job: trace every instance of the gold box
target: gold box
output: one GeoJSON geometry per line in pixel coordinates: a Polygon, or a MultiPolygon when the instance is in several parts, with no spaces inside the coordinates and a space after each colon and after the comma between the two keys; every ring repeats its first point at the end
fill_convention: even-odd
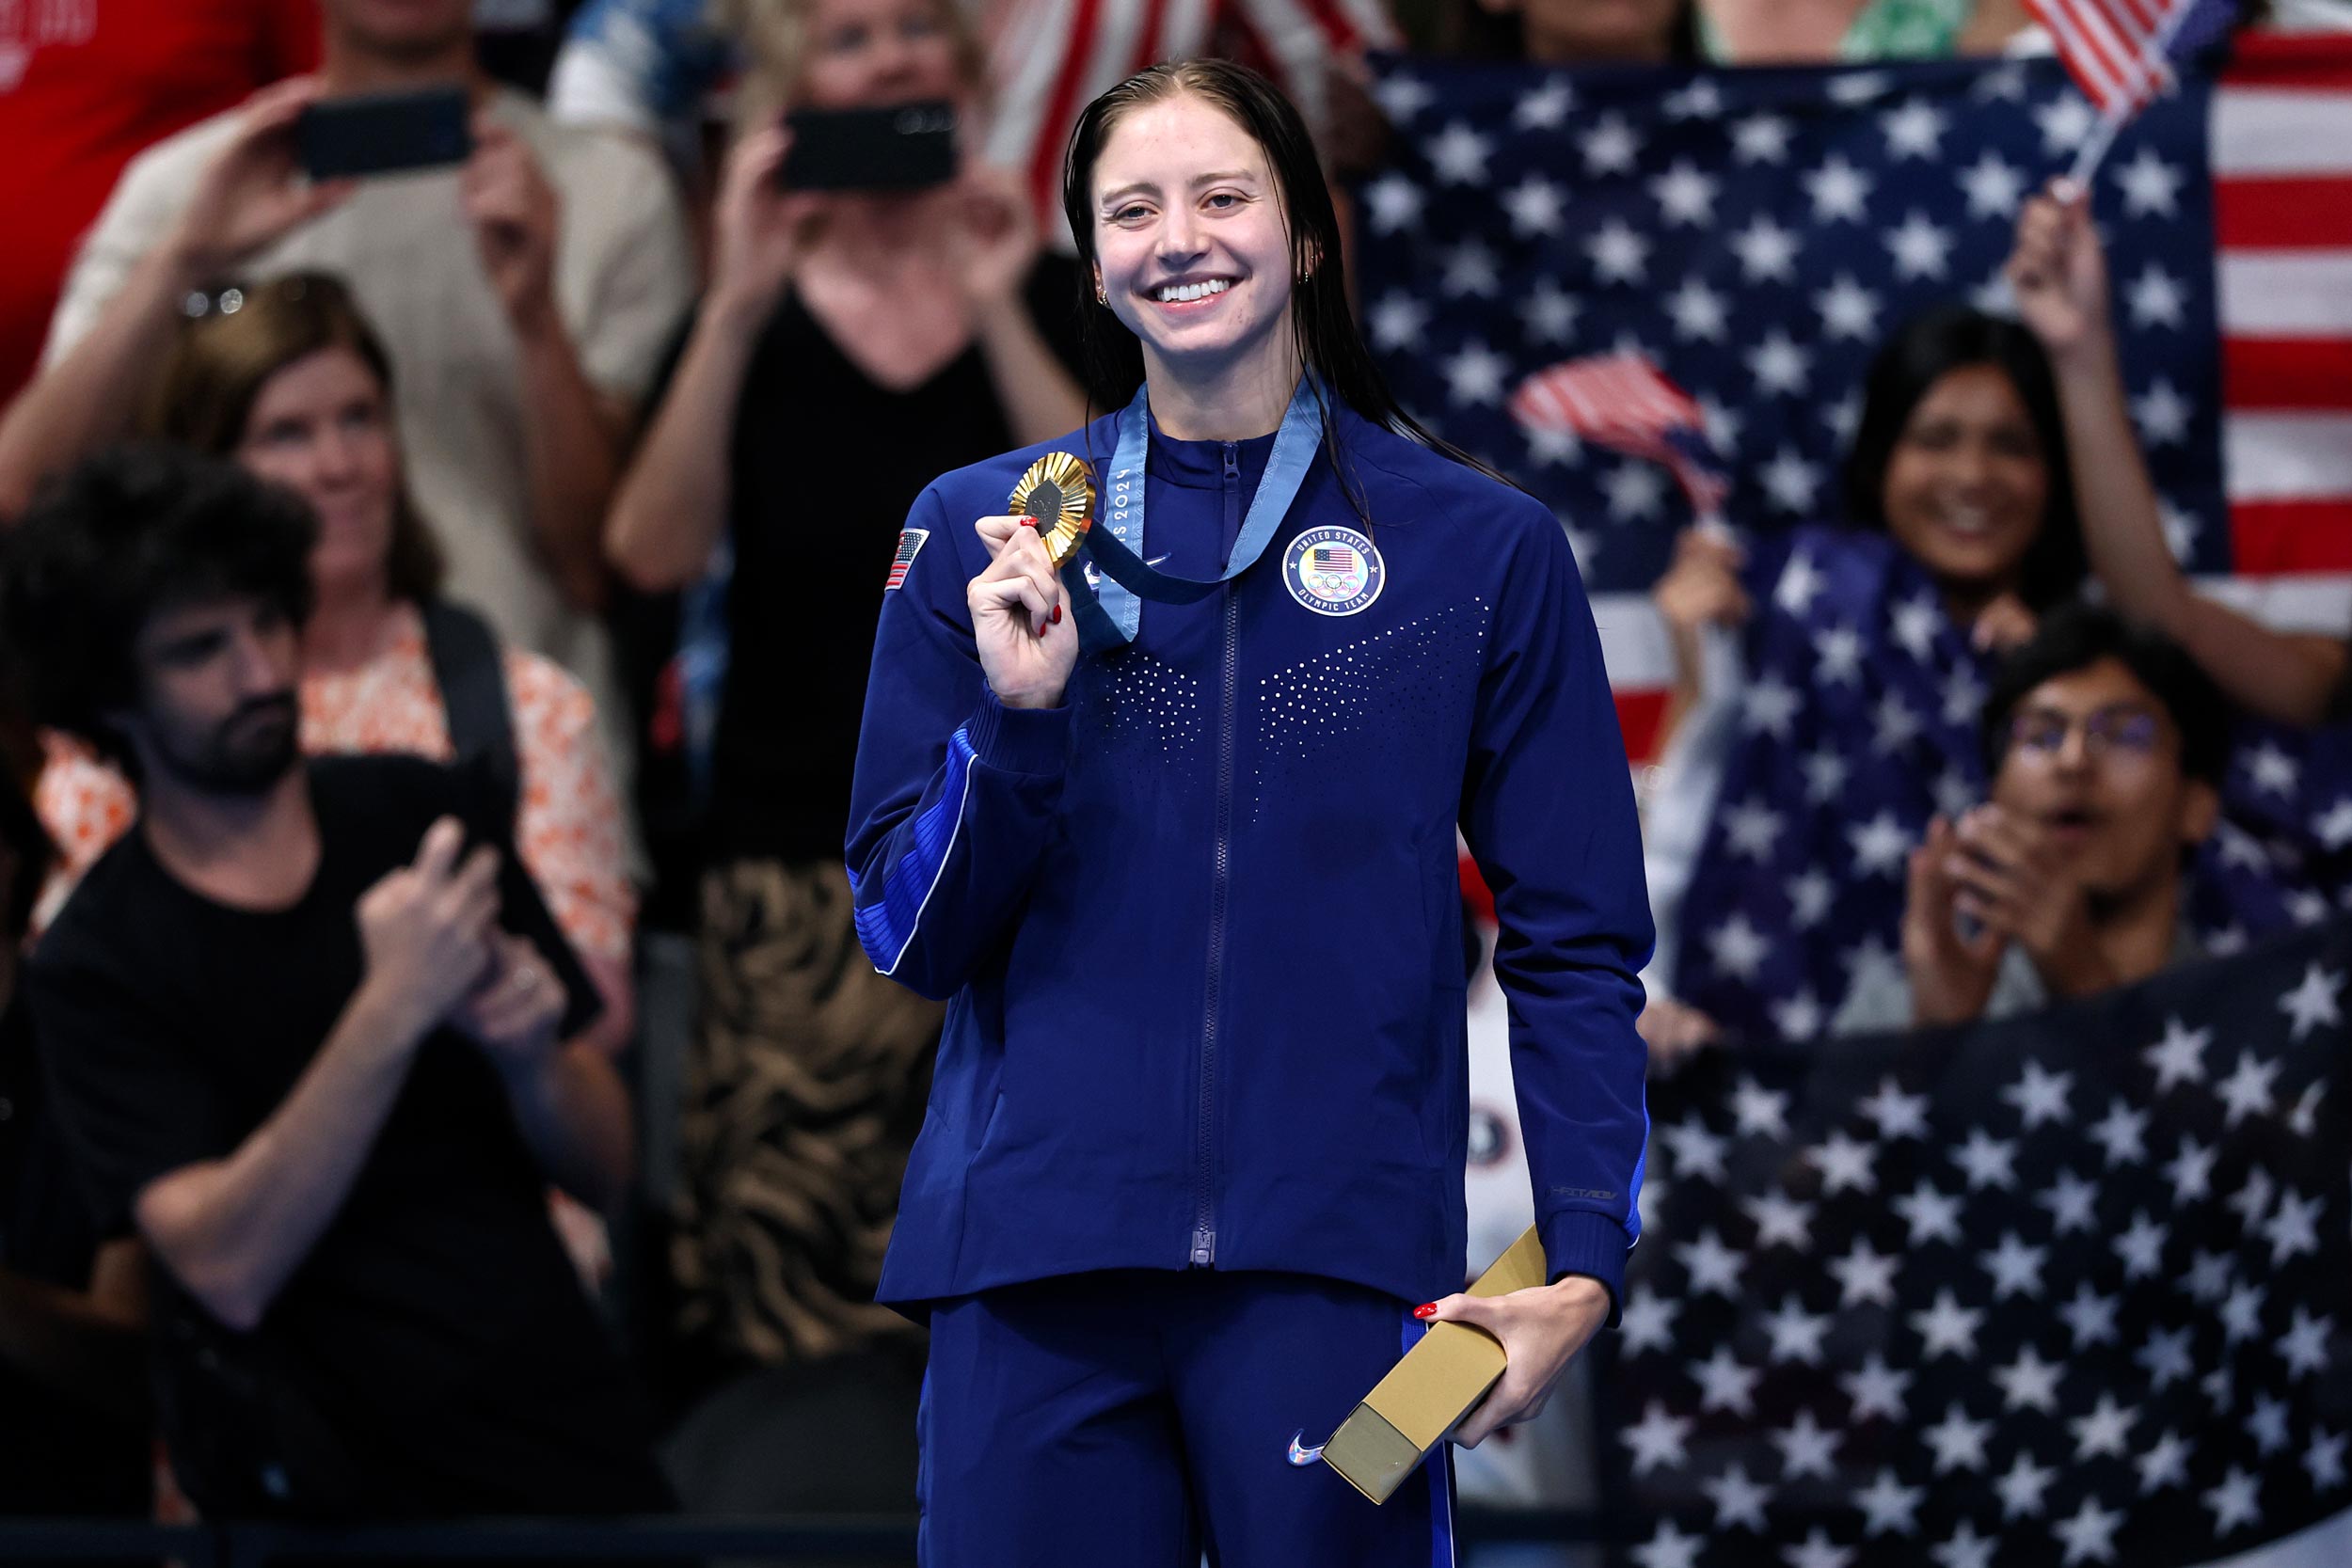
{"type": "MultiPolygon", "coordinates": [[[[1366,1396],[1323,1447],[1322,1460],[1375,1504],[1384,1502],[1501,1377],[1506,1363],[1502,1344],[1485,1330],[1466,1323],[1438,1323],[1366,1396]]],[[[1546,1260],[1536,1230],[1532,1226],[1469,1289],[1470,1295],[1495,1296],[1546,1283],[1546,1260]]]]}

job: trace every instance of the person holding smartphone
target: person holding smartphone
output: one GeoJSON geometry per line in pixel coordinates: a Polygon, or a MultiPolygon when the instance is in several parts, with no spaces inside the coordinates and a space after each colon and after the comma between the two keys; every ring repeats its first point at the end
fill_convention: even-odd
{"type": "Polygon", "coordinates": [[[1311,1455],[1433,1319],[1474,1323],[1501,1338],[1509,1369],[1455,1433],[1468,1445],[1541,1410],[1571,1359],[1613,1314],[1632,1239],[1645,1130],[1638,973],[1652,944],[1633,800],[1596,628],[1564,530],[1547,508],[1431,442],[1388,393],[1351,318],[1332,203],[1298,111],[1254,71],[1197,60],[1146,71],[1092,103],[1073,136],[1065,202],[1091,281],[1107,415],[1073,432],[943,476],[914,504],[883,596],[847,844],[860,936],[874,965],[949,1014],[883,1276],[882,1298],[929,1316],[932,1348],[921,1429],[928,1560],[970,1565],[1147,1561],[1375,1567],[1449,1560],[1450,1473],[1442,1454],[1375,1509],[1311,1455]],[[1518,1095],[1549,1282],[1486,1300],[1466,1296],[1467,1074],[1456,823],[1495,892],[1518,1095]],[[1059,573],[1008,493],[1049,451],[1089,459],[1102,495],[1084,562],[1059,573]]]}
{"type": "Polygon", "coordinates": [[[626,791],[630,759],[609,726],[621,703],[600,611],[608,585],[601,526],[646,388],[691,296],[693,264],[677,199],[657,157],[620,139],[553,122],[526,96],[492,84],[476,62],[472,0],[319,0],[324,49],[319,75],[288,80],[151,148],[130,165],[82,245],[51,326],[40,373],[0,420],[0,523],[24,508],[40,480],[128,429],[185,314],[236,310],[245,286],[305,270],[340,276],[388,342],[395,365],[410,478],[448,560],[452,594],[481,610],[502,639],[562,663],[595,694],[614,773],[626,791]],[[358,180],[316,177],[380,165],[402,143],[410,166],[358,180]]]}
{"type": "MultiPolygon", "coordinates": [[[[1073,263],[1043,252],[1013,176],[937,164],[936,104],[970,115],[984,99],[980,56],[952,0],[744,0],[731,16],[754,60],[714,214],[708,287],[612,507],[606,546],[624,578],[646,592],[680,589],[703,579],[718,552],[730,557],[728,678],[719,705],[700,870],[701,1021],[689,1062],[682,1226],[673,1253],[696,1348],[768,1390],[755,1404],[782,1423],[800,1398],[845,1398],[892,1434],[910,1432],[920,1375],[920,1336],[872,1298],[939,1027],[939,1009],[878,979],[859,958],[840,854],[877,602],[905,511],[930,475],[1069,428],[1084,416],[1074,367],[1081,281],[1073,263]],[[786,167],[834,188],[843,166],[805,167],[820,143],[857,154],[873,189],[791,188],[786,167]],[[897,109],[919,131],[896,150],[869,135],[897,109]]],[[[914,1453],[904,1443],[827,1483],[791,1466],[807,1489],[699,1500],[737,1508],[903,1508],[913,1493],[914,1453]]]]}

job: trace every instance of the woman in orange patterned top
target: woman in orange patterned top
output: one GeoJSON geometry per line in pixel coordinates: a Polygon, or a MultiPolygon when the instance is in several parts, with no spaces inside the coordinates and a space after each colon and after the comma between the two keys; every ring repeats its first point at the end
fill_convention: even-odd
{"type": "MultiPolygon", "coordinates": [[[[317,605],[303,633],[302,743],[309,752],[400,752],[455,761],[460,752],[441,679],[453,668],[445,626],[479,623],[437,600],[442,561],[404,482],[387,353],[342,284],[326,275],[295,274],[220,300],[188,326],[159,380],[149,433],[235,459],[302,496],[317,514],[321,531],[310,562],[317,605]],[[428,647],[428,618],[441,645],[428,647]]],[[[586,689],[549,660],[524,650],[471,641],[455,643],[502,678],[517,851],[609,1005],[595,1035],[616,1048],[629,1034],[633,1006],[628,966],[636,897],[625,873],[621,816],[586,689]]],[[[53,737],[36,804],[63,858],[47,907],[129,827],[136,807],[130,784],[109,767],[53,737]]]]}

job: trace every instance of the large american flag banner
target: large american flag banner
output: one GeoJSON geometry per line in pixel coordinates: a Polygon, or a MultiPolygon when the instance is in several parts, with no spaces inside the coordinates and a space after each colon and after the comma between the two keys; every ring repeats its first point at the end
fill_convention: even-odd
{"type": "MultiPolygon", "coordinates": [[[[2022,198],[2070,164],[2099,119],[2056,60],[1743,71],[1569,73],[1534,68],[1414,59],[1388,63],[1379,94],[1398,132],[1395,164],[1359,189],[1360,289],[1374,347],[1402,398],[1439,434],[1497,466],[1553,506],[1569,530],[1592,590],[1631,752],[1647,756],[1671,663],[1646,594],[1688,515],[1661,468],[1513,421],[1508,392],[1530,373],[1571,356],[1642,352],[1696,397],[1735,476],[1730,519],[1764,531],[1836,518],[1836,476],[1867,356],[1908,315],[1955,297],[2002,305],[1998,277],[2022,198]]],[[[2248,37],[2218,81],[2194,71],[2123,131],[2094,181],[2095,212],[2108,245],[2126,381],[2177,554],[2212,586],[2278,623],[2344,632],[2352,620],[2352,40],[2248,37]]]]}
{"type": "Polygon", "coordinates": [[[2352,927],[2334,926],[2051,1012],[1968,1030],[1763,1053],[1713,1052],[1651,1090],[1651,1180],[1618,1337],[1615,1455],[1645,1521],[1630,1559],[1644,1568],[1923,1568],[2341,1564],[2352,1552],[2352,1121],[2346,1098],[2352,927]]]}

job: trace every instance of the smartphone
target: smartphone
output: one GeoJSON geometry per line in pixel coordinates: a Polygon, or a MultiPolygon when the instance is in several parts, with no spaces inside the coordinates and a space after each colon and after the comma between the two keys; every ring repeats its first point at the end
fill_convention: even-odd
{"type": "Polygon", "coordinates": [[[294,130],[297,157],[304,173],[314,181],[391,173],[464,163],[472,152],[469,97],[463,85],[452,85],[340,98],[310,105],[297,119],[294,130]]]}
{"type": "Polygon", "coordinates": [[[953,105],[943,101],[830,111],[800,110],[786,117],[793,139],[780,174],[781,184],[793,190],[903,191],[930,188],[951,182],[957,174],[956,138],[957,118],[953,105]]]}

